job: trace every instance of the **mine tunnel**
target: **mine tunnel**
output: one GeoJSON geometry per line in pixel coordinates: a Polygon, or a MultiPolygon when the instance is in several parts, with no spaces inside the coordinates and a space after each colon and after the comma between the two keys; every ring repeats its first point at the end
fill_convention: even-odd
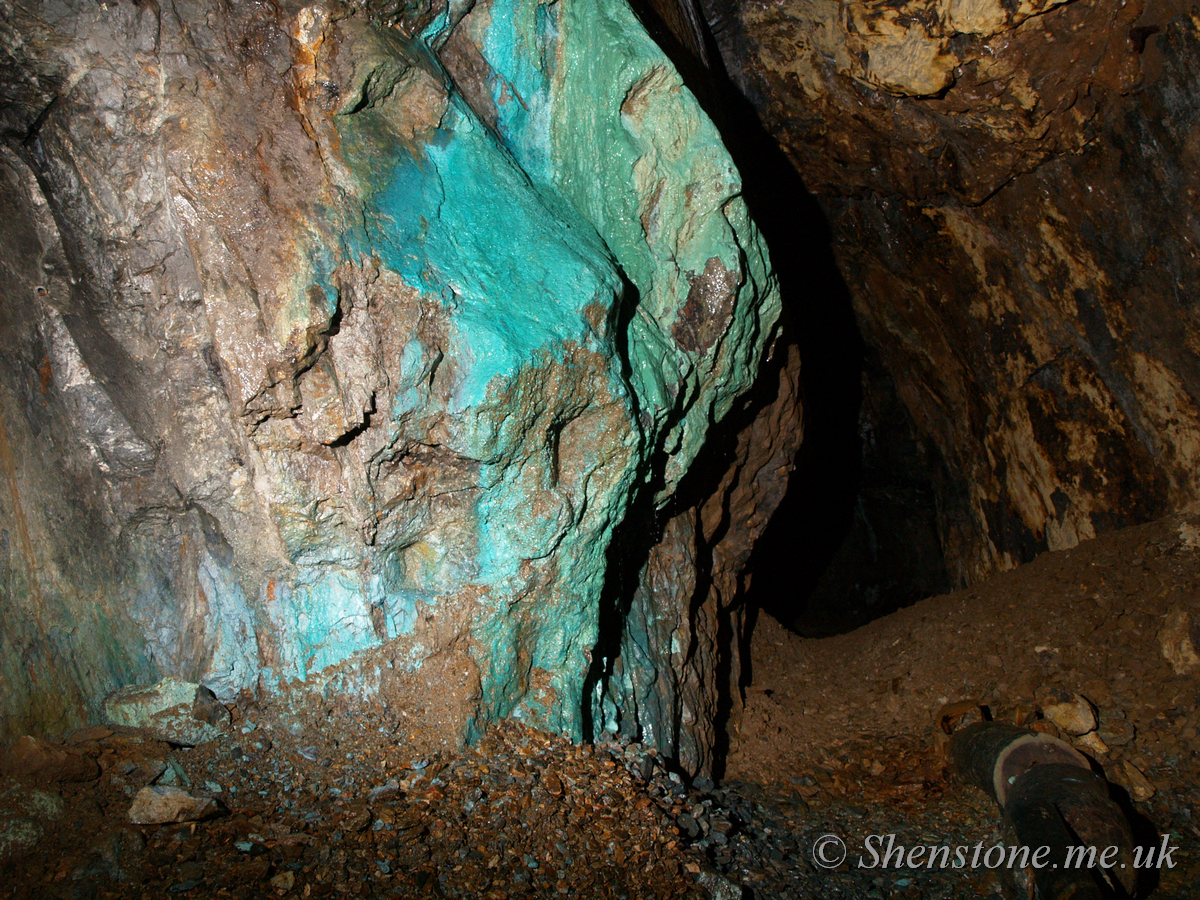
{"type": "Polygon", "coordinates": [[[1200,344],[1197,340],[1200,18],[1176,0],[934,0],[477,0],[456,4],[42,0],[0,4],[0,464],[0,891],[17,898],[297,897],[626,898],[1187,898],[1200,896],[1196,677],[1200,674],[1200,344]]]}

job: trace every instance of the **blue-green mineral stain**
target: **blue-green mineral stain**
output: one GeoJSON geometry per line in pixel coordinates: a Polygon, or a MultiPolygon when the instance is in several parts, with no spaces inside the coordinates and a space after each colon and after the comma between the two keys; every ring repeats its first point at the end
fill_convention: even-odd
{"type": "MultiPolygon", "coordinates": [[[[426,414],[448,414],[454,424],[454,452],[480,464],[469,537],[472,567],[450,564],[465,537],[436,522],[417,548],[379,548],[388,577],[369,576],[357,605],[348,600],[356,585],[331,576],[298,589],[285,625],[300,647],[293,663],[305,671],[378,640],[412,633],[421,611],[472,585],[485,587],[470,637],[483,652],[480,721],[512,714],[578,735],[580,703],[612,532],[647,472],[650,447],[672,452],[666,492],[694,458],[710,425],[753,378],[763,333],[779,313],[763,254],[737,194],[740,187],[715,130],[623,1],[494,0],[462,23],[486,60],[495,115],[486,124],[452,91],[436,112],[384,101],[336,118],[345,162],[356,185],[357,225],[344,237],[349,255],[373,258],[443,307],[443,346],[427,346],[414,334],[402,350],[391,416],[398,429],[426,414]],[[563,397],[539,395],[541,382],[528,373],[557,368],[590,385],[587,403],[614,404],[613,416],[576,432],[575,489],[556,486],[537,443],[549,428],[537,410],[562,407],[563,397]],[[727,335],[698,355],[680,347],[671,333],[691,284],[713,260],[732,274],[736,294],[727,335]],[[638,304],[624,335],[607,335],[622,303],[638,304]],[[438,353],[446,358],[439,392],[429,390],[438,353]]],[[[606,700],[656,710],[647,700],[661,665],[642,621],[633,621],[628,665],[642,670],[606,700]]],[[[428,54],[412,76],[450,85],[428,54]]],[[[646,720],[647,732],[671,723],[646,720]]]]}
{"type": "Polygon", "coordinates": [[[598,301],[609,307],[621,288],[619,275],[591,229],[569,226],[544,203],[509,153],[456,97],[451,100],[429,142],[408,147],[393,134],[384,153],[379,146],[393,130],[383,110],[367,109],[338,120],[347,162],[362,187],[363,231],[351,236],[351,250],[377,257],[412,286],[444,300],[453,328],[446,354],[457,361],[460,376],[449,412],[458,413],[484,403],[492,379],[507,378],[545,349],[556,353],[567,343],[584,344],[592,338],[584,310],[598,301]]]}

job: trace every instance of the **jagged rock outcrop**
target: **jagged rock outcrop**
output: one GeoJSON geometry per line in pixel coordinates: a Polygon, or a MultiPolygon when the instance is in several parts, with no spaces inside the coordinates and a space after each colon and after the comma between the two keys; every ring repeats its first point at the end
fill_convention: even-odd
{"type": "Polygon", "coordinates": [[[129,3],[8,4],[0,21],[2,228],[0,270],[5,353],[0,392],[5,605],[0,617],[4,732],[64,726],[90,715],[114,687],[171,673],[227,696],[299,685],[328,697],[368,697],[404,712],[410,733],[457,742],[497,717],[516,716],[578,736],[593,720],[645,735],[695,769],[708,765],[718,675],[731,665],[716,632],[739,633],[735,567],[783,487],[796,439],[794,389],[754,418],[714,430],[754,381],[778,313],[778,293],[718,135],[623,2],[531,4],[494,0],[473,5],[129,3]],[[684,561],[712,554],[720,577],[657,574],[656,560],[684,561]],[[740,448],[695,472],[696,457],[721,439],[740,448]],[[669,525],[635,534],[637,522],[672,514],[669,525]],[[662,684],[685,674],[696,683],[663,692],[662,684]]]}
{"type": "Polygon", "coordinates": [[[942,545],[953,580],[962,583],[1117,526],[1150,519],[1200,498],[1200,372],[1194,299],[1200,290],[1197,149],[1200,145],[1197,18],[1190,5],[1172,2],[976,2],[972,0],[890,3],[829,0],[751,1],[737,6],[736,26],[720,34],[728,66],[822,204],[865,341],[875,348],[932,459],[942,545]]]}

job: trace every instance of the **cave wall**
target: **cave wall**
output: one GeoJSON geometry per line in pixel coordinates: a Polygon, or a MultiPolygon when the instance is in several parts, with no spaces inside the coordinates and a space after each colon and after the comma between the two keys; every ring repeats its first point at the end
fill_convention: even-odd
{"type": "Polygon", "coordinates": [[[5,471],[0,658],[5,669],[0,732],[60,729],[95,716],[102,696],[119,685],[178,674],[232,698],[241,691],[364,699],[404,712],[411,735],[455,744],[508,715],[578,737],[601,725],[643,736],[696,771],[708,765],[740,625],[736,566],[782,491],[797,439],[795,389],[777,367],[760,399],[734,404],[753,384],[779,312],[778,290],[719,136],[623,2],[493,0],[472,5],[9,3],[0,22],[2,129],[0,452],[5,471]],[[707,556],[733,560],[717,577],[662,577],[661,570],[707,556]]]}
{"type": "Polygon", "coordinates": [[[717,32],[728,69],[824,208],[865,343],[876,349],[913,424],[916,439],[930,447],[940,540],[951,579],[962,584],[1112,528],[1146,520],[1194,502],[1200,492],[1200,356],[1197,154],[1200,150],[1197,17],[1188,4],[1167,2],[936,0],[903,3],[826,0],[748,1],[717,32]]]}

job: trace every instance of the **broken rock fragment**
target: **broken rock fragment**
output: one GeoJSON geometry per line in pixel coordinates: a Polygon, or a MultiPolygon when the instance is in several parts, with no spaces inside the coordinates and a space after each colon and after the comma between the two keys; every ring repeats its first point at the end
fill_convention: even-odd
{"type": "Polygon", "coordinates": [[[1098,722],[1096,711],[1091,702],[1077,693],[1068,701],[1049,705],[1043,711],[1045,718],[1053,723],[1065,733],[1075,736],[1085,735],[1095,730],[1098,722]]]}
{"type": "Polygon", "coordinates": [[[1159,634],[1159,639],[1163,656],[1170,664],[1177,675],[1187,675],[1200,671],[1200,659],[1196,647],[1200,629],[1189,612],[1179,607],[1175,607],[1168,612],[1164,625],[1159,634]]]}
{"type": "Polygon", "coordinates": [[[182,789],[166,785],[159,785],[144,788],[136,795],[129,812],[129,820],[135,824],[149,825],[198,821],[220,815],[224,809],[219,802],[209,797],[194,797],[182,789]]]}
{"type": "Polygon", "coordinates": [[[112,724],[144,729],[158,738],[175,744],[194,745],[210,741],[221,735],[222,729],[217,726],[228,722],[230,716],[208,688],[173,677],[168,677],[152,685],[126,687],[110,695],[105,702],[105,710],[108,721],[112,724]],[[218,706],[224,715],[217,711],[218,706]]]}

